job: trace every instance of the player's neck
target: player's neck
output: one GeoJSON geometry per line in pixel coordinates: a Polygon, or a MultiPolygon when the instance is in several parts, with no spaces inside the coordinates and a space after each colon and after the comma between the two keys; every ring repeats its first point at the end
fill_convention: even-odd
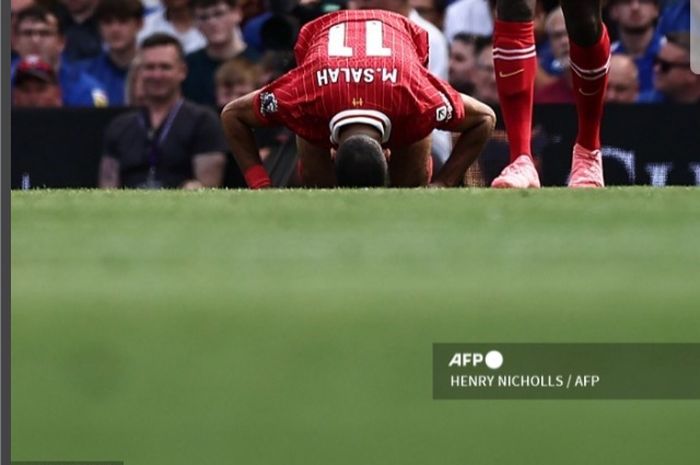
{"type": "Polygon", "coordinates": [[[134,58],[136,53],[136,49],[135,45],[121,50],[110,49],[109,54],[110,59],[118,68],[123,69],[127,69],[130,65],[134,58]]]}
{"type": "Polygon", "coordinates": [[[207,55],[211,58],[218,61],[223,61],[235,57],[244,51],[247,46],[236,30],[230,42],[219,44],[208,44],[206,50],[207,55]]]}
{"type": "Polygon", "coordinates": [[[620,40],[624,46],[626,53],[630,55],[633,58],[637,58],[643,56],[652,40],[654,35],[653,27],[649,29],[643,32],[633,31],[629,31],[622,29],[620,33],[620,40]]]}

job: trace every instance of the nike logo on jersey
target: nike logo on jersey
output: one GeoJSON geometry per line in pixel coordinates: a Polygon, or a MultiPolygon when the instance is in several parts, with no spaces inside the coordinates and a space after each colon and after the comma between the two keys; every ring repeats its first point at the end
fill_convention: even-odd
{"type": "Polygon", "coordinates": [[[512,72],[509,73],[499,72],[499,77],[503,78],[507,78],[512,77],[519,74],[524,72],[525,71],[524,68],[519,69],[519,70],[512,72]]]}

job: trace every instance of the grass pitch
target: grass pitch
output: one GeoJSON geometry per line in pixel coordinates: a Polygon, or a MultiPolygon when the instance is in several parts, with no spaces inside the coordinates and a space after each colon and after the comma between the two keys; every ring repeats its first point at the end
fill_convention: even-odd
{"type": "Polygon", "coordinates": [[[121,192],[59,191],[15,192],[12,196],[12,454],[14,460],[122,460],[128,465],[219,464],[270,465],[451,464],[695,464],[699,455],[700,401],[432,401],[431,343],[436,342],[700,342],[700,190],[631,188],[588,191],[501,192],[484,190],[417,191],[121,192]]]}

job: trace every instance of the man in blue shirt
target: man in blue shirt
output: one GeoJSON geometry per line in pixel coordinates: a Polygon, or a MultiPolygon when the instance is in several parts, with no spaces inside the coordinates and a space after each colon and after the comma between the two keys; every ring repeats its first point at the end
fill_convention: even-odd
{"type": "MultiPolygon", "coordinates": [[[[78,67],[64,62],[61,57],[65,44],[65,38],[59,22],[55,15],[40,7],[30,7],[19,12],[16,20],[15,43],[16,50],[20,58],[35,55],[39,56],[42,60],[51,65],[58,75],[62,93],[64,106],[82,106],[99,107],[106,106],[108,102],[106,94],[98,81],[85,73],[78,67]]],[[[13,63],[12,69],[13,73],[18,60],[13,63]]]]}
{"type": "Polygon", "coordinates": [[[681,32],[669,33],[666,40],[659,53],[655,63],[655,90],[640,95],[640,101],[645,103],[666,102],[685,104],[700,104],[700,76],[692,72],[690,65],[690,32],[681,32]]]}
{"type": "Polygon", "coordinates": [[[140,0],[102,0],[96,12],[99,29],[102,39],[107,46],[107,50],[103,51],[95,58],[78,62],[85,72],[96,78],[105,88],[110,106],[121,106],[125,104],[125,85],[127,73],[137,51],[137,35],[142,26],[142,20],[144,8],[140,0]]]}
{"type": "Polygon", "coordinates": [[[611,18],[617,22],[619,27],[619,40],[611,45],[611,49],[614,54],[623,53],[629,55],[634,59],[639,71],[640,92],[646,92],[653,89],[653,74],[654,60],[662,45],[662,35],[657,32],[655,27],[659,14],[658,0],[613,0],[610,11],[611,18]]]}

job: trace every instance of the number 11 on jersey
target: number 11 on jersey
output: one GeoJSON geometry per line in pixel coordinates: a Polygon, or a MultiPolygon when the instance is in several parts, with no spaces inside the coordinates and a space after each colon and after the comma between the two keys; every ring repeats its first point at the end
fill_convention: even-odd
{"type": "MultiPolygon", "coordinates": [[[[374,20],[365,22],[366,56],[374,57],[391,56],[391,49],[383,46],[383,22],[374,20]]],[[[328,46],[328,57],[351,57],[355,54],[353,48],[346,45],[346,23],[340,23],[331,27],[329,31],[328,46]]]]}

